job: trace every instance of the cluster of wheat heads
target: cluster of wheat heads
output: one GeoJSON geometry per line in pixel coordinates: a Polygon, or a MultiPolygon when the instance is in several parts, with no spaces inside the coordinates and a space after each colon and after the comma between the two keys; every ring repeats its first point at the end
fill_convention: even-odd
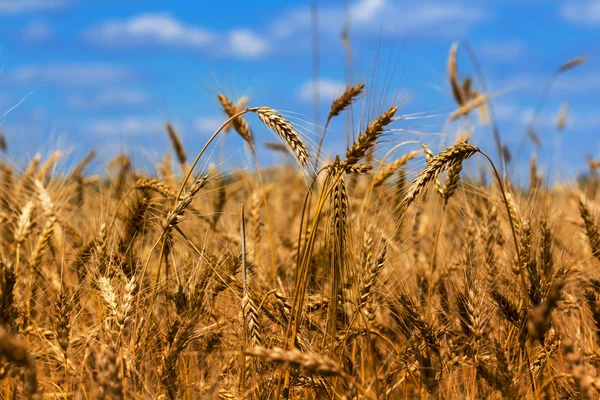
{"type": "MultiPolygon", "coordinates": [[[[198,172],[196,167],[206,148],[189,164],[184,145],[172,125],[166,126],[180,167],[174,171],[169,154],[153,174],[139,174],[125,154],[114,159],[106,178],[86,175],[93,151],[68,173],[53,173],[60,152],[44,160],[37,155],[22,172],[4,163],[1,172],[0,301],[0,365],[2,398],[146,399],[329,398],[335,399],[440,398],[595,398],[600,385],[595,366],[600,362],[600,250],[598,178],[593,174],[577,188],[544,186],[532,162],[532,183],[525,191],[501,176],[485,155],[463,135],[450,147],[437,153],[417,144],[402,154],[391,152],[379,160],[369,156],[398,119],[399,105],[391,104],[364,126],[345,154],[321,163],[317,154],[284,115],[268,107],[247,108],[245,98],[235,102],[218,95],[227,119],[206,146],[223,131],[237,131],[253,155],[256,149],[251,126],[266,125],[283,144],[269,144],[272,149],[291,153],[299,168],[281,167],[266,171],[198,172]],[[470,179],[461,170],[472,158],[486,163],[491,181],[470,179]],[[411,159],[424,165],[409,183],[411,159]]],[[[487,94],[478,94],[470,78],[459,83],[454,46],[449,61],[450,84],[458,106],[448,120],[468,120],[473,109],[486,114],[487,94]]],[[[359,82],[333,100],[328,121],[343,113],[369,88],[359,82]]]]}

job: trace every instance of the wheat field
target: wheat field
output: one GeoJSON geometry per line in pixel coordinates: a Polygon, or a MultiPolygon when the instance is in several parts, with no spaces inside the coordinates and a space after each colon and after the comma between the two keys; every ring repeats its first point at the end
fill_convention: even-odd
{"type": "MultiPolygon", "coordinates": [[[[197,156],[188,153],[173,125],[165,127],[174,149],[150,173],[137,171],[126,153],[110,161],[110,175],[86,174],[94,151],[67,172],[55,168],[62,154],[33,158],[24,170],[4,161],[1,174],[0,299],[0,397],[4,399],[268,399],[442,399],[597,398],[600,384],[596,369],[600,359],[600,244],[597,163],[591,160],[588,180],[548,185],[532,157],[529,182],[517,185],[506,171],[508,151],[496,135],[498,154],[486,154],[470,140],[479,132],[473,116],[494,125],[491,97],[472,77],[458,77],[455,44],[448,58],[448,87],[457,103],[447,122],[461,121],[472,127],[459,134],[448,148],[433,148],[414,140],[380,152],[383,138],[402,118],[400,104],[387,104],[357,132],[345,154],[331,155],[322,150],[324,136],[344,133],[327,131],[328,124],[368,100],[369,84],[357,81],[332,101],[326,125],[318,130],[316,140],[307,139],[284,113],[246,98],[234,99],[218,94],[224,123],[197,156]],[[240,136],[256,164],[240,170],[206,166],[207,149],[227,133],[240,136]],[[271,130],[270,150],[286,154],[294,163],[262,168],[258,161],[253,130],[260,126],[271,130]]],[[[584,62],[580,57],[558,67],[557,75],[584,62]]],[[[564,127],[565,113],[556,122],[564,127]]]]}

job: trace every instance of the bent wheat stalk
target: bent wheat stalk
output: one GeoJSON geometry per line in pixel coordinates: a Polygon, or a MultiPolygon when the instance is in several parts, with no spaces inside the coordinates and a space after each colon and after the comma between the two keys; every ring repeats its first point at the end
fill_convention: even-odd
{"type": "Polygon", "coordinates": [[[399,206],[404,210],[413,203],[416,198],[425,190],[428,185],[432,182],[443,172],[461,163],[476,153],[479,153],[487,159],[491,166],[496,180],[500,188],[510,224],[516,252],[518,256],[520,252],[515,226],[504,186],[501,178],[491,158],[477,147],[467,143],[461,142],[450,147],[430,160],[427,165],[419,174],[417,178],[413,183],[403,201],[399,206]]]}

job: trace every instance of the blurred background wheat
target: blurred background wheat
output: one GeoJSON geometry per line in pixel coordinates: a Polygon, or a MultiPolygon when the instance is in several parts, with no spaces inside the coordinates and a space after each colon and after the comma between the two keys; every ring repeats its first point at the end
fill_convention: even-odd
{"type": "Polygon", "coordinates": [[[412,398],[596,398],[600,389],[597,367],[600,357],[600,249],[597,142],[600,79],[597,54],[600,3],[480,2],[408,2],[387,0],[207,3],[0,0],[0,15],[5,33],[2,59],[0,209],[0,391],[2,398],[122,399],[268,398],[397,399],[412,398]]]}

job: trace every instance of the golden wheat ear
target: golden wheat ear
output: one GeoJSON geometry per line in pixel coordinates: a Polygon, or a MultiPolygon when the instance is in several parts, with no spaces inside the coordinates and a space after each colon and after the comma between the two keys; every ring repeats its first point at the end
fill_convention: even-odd
{"type": "Polygon", "coordinates": [[[460,164],[474,154],[481,151],[478,147],[465,143],[456,143],[456,144],[429,160],[427,166],[421,171],[416,179],[411,186],[404,200],[405,206],[410,205],[425,189],[433,181],[443,172],[455,166],[460,164]]]}
{"type": "Polygon", "coordinates": [[[346,88],[342,94],[332,102],[329,114],[327,119],[330,119],[336,116],[341,112],[351,105],[356,99],[363,91],[365,86],[362,82],[359,84],[354,86],[350,86],[346,88]]]}
{"type": "Polygon", "coordinates": [[[582,56],[580,56],[566,62],[558,67],[557,72],[560,73],[565,72],[582,64],[586,61],[586,57],[582,56]]]}
{"type": "MultiPolygon", "coordinates": [[[[457,55],[458,45],[457,43],[453,43],[450,49],[448,60],[448,75],[452,91],[453,96],[456,102],[460,106],[464,106],[466,99],[465,92],[459,83],[457,65],[457,55]]],[[[470,88],[470,83],[467,83],[466,89],[470,88]]]]}
{"type": "Polygon", "coordinates": [[[166,124],[166,129],[173,148],[180,164],[184,165],[187,161],[187,156],[183,145],[180,137],[171,123],[166,124]]]}
{"type": "Polygon", "coordinates": [[[288,147],[296,159],[300,167],[306,170],[311,164],[310,154],[306,145],[299,134],[290,122],[274,109],[266,106],[254,108],[248,110],[256,113],[260,120],[272,131],[277,134],[280,138],[288,147]]]}
{"type": "Polygon", "coordinates": [[[377,118],[371,122],[364,132],[359,135],[357,139],[347,151],[346,154],[346,158],[342,163],[342,169],[346,170],[353,165],[359,162],[375,144],[378,138],[383,134],[385,127],[391,123],[398,108],[397,106],[392,106],[377,118]]]}
{"type": "MultiPolygon", "coordinates": [[[[242,116],[238,116],[233,119],[231,124],[236,132],[243,138],[251,149],[254,149],[254,141],[251,129],[247,121],[242,116]]],[[[228,116],[228,117],[232,117],[244,109],[245,109],[247,100],[246,98],[242,98],[237,104],[235,104],[223,94],[218,94],[217,98],[223,109],[228,116]]]]}

